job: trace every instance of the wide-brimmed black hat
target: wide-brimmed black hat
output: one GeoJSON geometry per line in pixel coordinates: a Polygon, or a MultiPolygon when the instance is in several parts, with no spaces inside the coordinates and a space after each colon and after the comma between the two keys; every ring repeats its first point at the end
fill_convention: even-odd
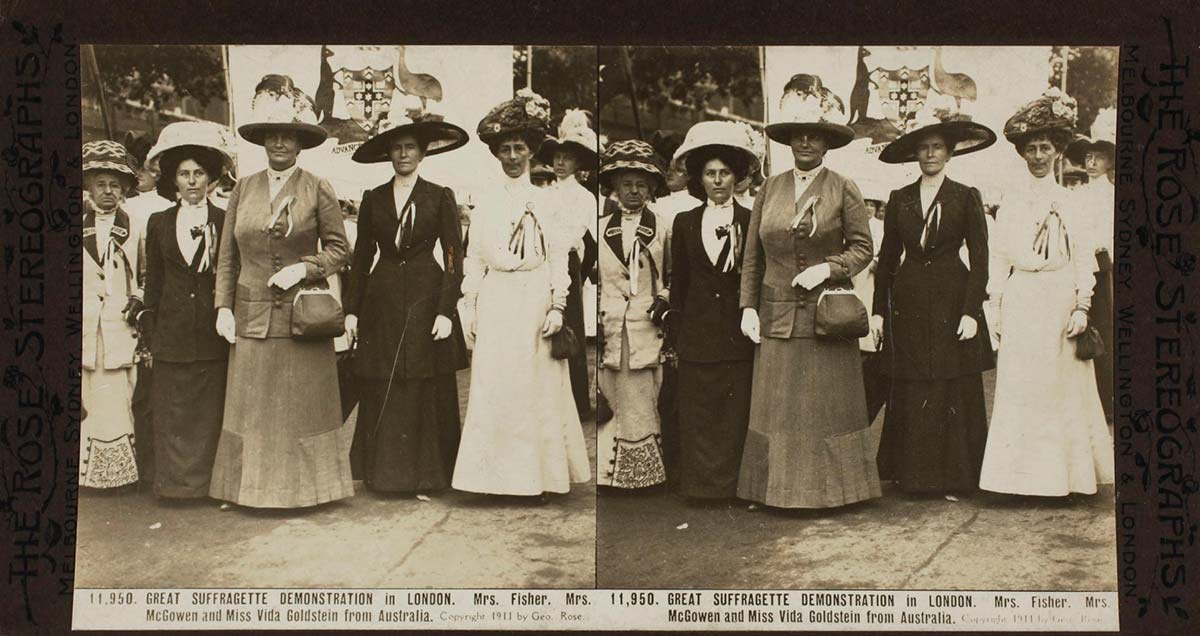
{"type": "Polygon", "coordinates": [[[437,116],[430,115],[415,121],[406,117],[399,121],[383,120],[379,125],[381,130],[357,148],[351,158],[357,163],[375,163],[389,161],[389,151],[392,140],[400,136],[411,135],[424,145],[426,156],[448,152],[464,146],[469,140],[469,134],[460,127],[442,120],[437,116]]]}
{"type": "Polygon", "coordinates": [[[984,125],[965,119],[939,121],[921,126],[891,142],[881,151],[879,158],[883,163],[897,164],[918,161],[916,154],[917,146],[922,139],[934,134],[942,136],[952,150],[952,156],[958,156],[982,150],[994,144],[997,140],[996,133],[984,125]]]}

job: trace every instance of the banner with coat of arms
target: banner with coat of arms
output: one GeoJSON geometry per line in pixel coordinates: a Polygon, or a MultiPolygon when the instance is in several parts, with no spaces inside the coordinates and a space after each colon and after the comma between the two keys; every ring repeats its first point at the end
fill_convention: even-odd
{"type": "MultiPolygon", "coordinates": [[[[815,74],[844,104],[844,123],[856,131],[851,145],[828,153],[825,164],[855,180],[868,198],[886,199],[889,192],[915,180],[920,175],[916,164],[889,165],[878,161],[878,154],[888,143],[915,128],[924,109],[953,110],[1001,133],[1005,121],[1023,104],[1037,97],[1047,88],[1050,74],[1049,47],[862,46],[826,47],[765,47],[765,97],[768,123],[778,116],[782,90],[792,76],[799,73],[815,74]]],[[[1008,180],[1023,175],[1025,168],[1018,155],[1001,139],[994,149],[952,160],[948,175],[984,189],[1003,189],[1008,180]]],[[[773,173],[792,168],[791,149],[771,142],[769,153],[773,173]]]]}
{"type": "MultiPolygon", "coordinates": [[[[250,45],[229,47],[230,97],[233,129],[249,120],[256,84],[267,74],[287,75],[311,100],[318,124],[327,130],[330,136],[322,146],[301,152],[298,164],[330,181],[341,198],[359,199],[362,191],[382,184],[394,174],[390,163],[358,164],[350,159],[355,149],[378,131],[382,122],[421,115],[439,117],[471,132],[472,143],[451,153],[431,157],[421,164],[420,176],[453,188],[462,200],[477,187],[480,176],[496,173],[495,159],[472,132],[490,107],[512,96],[512,54],[510,46],[311,45],[250,45]]],[[[245,176],[266,168],[264,149],[238,138],[239,173],[245,176]]]]}

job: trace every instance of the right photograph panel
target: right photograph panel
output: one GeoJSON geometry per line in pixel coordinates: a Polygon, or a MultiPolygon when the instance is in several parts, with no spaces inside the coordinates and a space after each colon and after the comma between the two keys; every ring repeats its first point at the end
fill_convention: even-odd
{"type": "Polygon", "coordinates": [[[1112,423],[1112,275],[1118,49],[1102,47],[980,47],[863,45],[834,47],[601,47],[598,52],[601,216],[598,229],[597,584],[601,588],[1116,591],[1112,423]]]}

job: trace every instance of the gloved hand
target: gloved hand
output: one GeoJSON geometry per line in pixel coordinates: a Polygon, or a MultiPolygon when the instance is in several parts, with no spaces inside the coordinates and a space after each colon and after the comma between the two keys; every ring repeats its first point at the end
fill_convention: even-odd
{"type": "Polygon", "coordinates": [[[1074,338],[1080,335],[1087,329],[1088,323],[1088,317],[1087,312],[1081,309],[1076,309],[1072,311],[1069,319],[1066,334],[1066,338],[1074,338]]]}
{"type": "Polygon", "coordinates": [[[281,269],[268,279],[268,285],[274,286],[282,290],[286,290],[303,280],[306,274],[306,267],[304,263],[296,263],[281,269]]]}
{"type": "Polygon", "coordinates": [[[752,308],[744,308],[741,321],[741,330],[744,335],[756,344],[761,344],[760,325],[759,317],[756,310],[752,308]]]}
{"type": "Polygon", "coordinates": [[[811,290],[823,283],[831,276],[831,266],[827,263],[823,263],[807,268],[803,271],[794,277],[791,284],[794,286],[802,286],[807,290],[811,290]]]}
{"type": "Polygon", "coordinates": [[[670,309],[670,302],[661,297],[656,297],[649,309],[648,308],[647,313],[651,318],[652,323],[656,326],[663,327],[663,317],[670,309]]]}
{"type": "Polygon", "coordinates": [[[978,328],[977,321],[971,316],[964,315],[961,319],[957,331],[958,339],[961,341],[969,340],[975,337],[978,328]]]}
{"type": "Polygon", "coordinates": [[[233,313],[229,308],[222,307],[218,309],[216,324],[216,331],[230,344],[236,344],[236,325],[233,313]]]}
{"type": "Polygon", "coordinates": [[[447,317],[439,314],[435,319],[431,333],[434,341],[442,340],[450,336],[452,329],[452,321],[447,317]]]}
{"type": "Polygon", "coordinates": [[[134,296],[130,296],[126,304],[122,310],[122,315],[127,324],[134,326],[138,326],[138,319],[144,308],[144,304],[142,300],[134,296]]]}
{"type": "Polygon", "coordinates": [[[357,316],[353,314],[346,314],[344,324],[347,336],[350,342],[356,342],[358,335],[357,326],[358,320],[357,316]]]}

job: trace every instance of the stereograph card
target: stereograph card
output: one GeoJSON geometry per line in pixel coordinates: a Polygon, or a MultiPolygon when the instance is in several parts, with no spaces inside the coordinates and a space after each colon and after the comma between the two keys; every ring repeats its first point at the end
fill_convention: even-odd
{"type": "Polygon", "coordinates": [[[1197,167],[1196,13],[1178,4],[971,3],[953,6],[585,3],[569,6],[390,3],[169,5],[8,2],[2,5],[4,282],[0,451],[3,582],[0,633],[191,630],[558,630],[1193,633],[1196,612],[1196,325],[1197,167]]]}

